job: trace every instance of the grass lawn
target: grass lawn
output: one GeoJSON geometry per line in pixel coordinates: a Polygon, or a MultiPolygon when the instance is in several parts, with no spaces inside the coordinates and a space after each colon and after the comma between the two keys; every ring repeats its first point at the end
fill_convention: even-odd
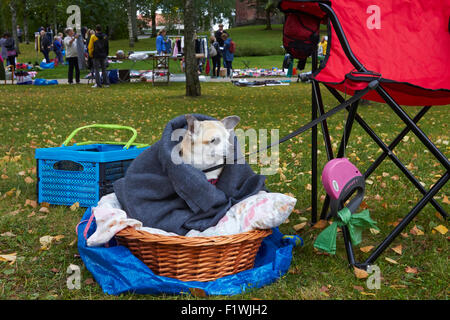
{"type": "MultiPolygon", "coordinates": [[[[153,143],[158,140],[167,121],[181,114],[193,112],[219,117],[235,114],[241,116],[240,129],[280,129],[280,137],[310,121],[310,85],[293,83],[289,86],[254,88],[240,88],[227,83],[202,83],[202,98],[186,98],[184,84],[173,83],[166,87],[154,87],[148,83],[116,85],[98,91],[85,85],[40,87],[26,86],[0,86],[0,118],[0,255],[18,253],[15,264],[0,261],[0,299],[128,299],[193,298],[189,296],[157,296],[126,294],[117,297],[105,295],[77,255],[75,228],[84,212],[82,208],[73,211],[63,206],[51,206],[47,213],[26,204],[36,199],[36,179],[34,153],[35,147],[51,147],[59,145],[75,127],[93,123],[111,123],[134,126],[139,134],[137,142],[153,143]],[[81,290],[68,290],[66,286],[68,264],[80,265],[82,272],[81,290]],[[39,238],[46,235],[64,235],[62,239],[47,250],[40,250],[39,238]]],[[[305,245],[294,249],[292,265],[288,273],[275,283],[231,298],[290,299],[449,299],[448,254],[448,236],[432,230],[439,225],[449,226],[447,222],[440,220],[432,206],[428,205],[395,241],[392,246],[402,245],[401,255],[389,249],[376,261],[382,274],[381,289],[369,291],[364,280],[357,279],[347,265],[345,250],[339,233],[337,254],[333,256],[319,255],[313,249],[313,242],[320,231],[307,226],[297,232],[292,228],[310,218],[310,185],[311,181],[310,134],[305,134],[280,146],[280,166],[282,174],[267,176],[267,186],[272,191],[292,194],[299,200],[288,222],[279,227],[282,232],[288,234],[298,233],[305,241],[305,245]],[[424,232],[423,236],[414,235],[409,232],[415,226],[424,232]],[[394,259],[398,264],[389,263],[385,258],[394,259]]],[[[355,251],[357,259],[361,260],[368,255],[360,251],[361,247],[376,245],[386,236],[396,222],[408,212],[421,196],[392,163],[386,160],[368,180],[365,202],[381,230],[379,234],[364,233],[363,242],[355,251]]],[[[412,133],[395,151],[398,156],[428,189],[445,171],[422,146],[412,133]]],[[[361,115],[388,144],[404,126],[386,105],[374,104],[359,107],[361,115]]],[[[448,124],[450,120],[447,107],[434,107],[420,123],[421,127],[446,155],[450,155],[448,124]]],[[[376,144],[355,124],[346,155],[362,170],[366,169],[380,151],[376,144]]],[[[330,119],[329,124],[335,150],[343,130],[346,114],[341,112],[330,119]]],[[[436,198],[448,213],[449,186],[446,185],[436,198]]],[[[121,133],[101,131],[105,140],[124,138],[121,133]]],[[[324,100],[327,110],[336,103],[330,96],[325,96],[324,100]]],[[[86,132],[83,138],[98,140],[98,132],[86,132]]],[[[319,155],[320,167],[325,164],[326,156],[323,149],[319,155]]],[[[406,109],[414,115],[419,108],[406,109]]]]}

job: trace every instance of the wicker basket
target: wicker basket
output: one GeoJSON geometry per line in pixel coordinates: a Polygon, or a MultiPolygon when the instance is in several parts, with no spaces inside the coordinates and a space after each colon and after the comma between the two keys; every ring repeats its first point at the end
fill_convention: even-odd
{"type": "Polygon", "coordinates": [[[255,257],[264,238],[273,232],[269,230],[256,230],[229,236],[199,237],[169,236],[157,235],[127,227],[115,235],[119,244],[127,247],[131,252],[148,266],[155,274],[178,279],[184,281],[211,281],[221,277],[253,268],[255,257]]]}

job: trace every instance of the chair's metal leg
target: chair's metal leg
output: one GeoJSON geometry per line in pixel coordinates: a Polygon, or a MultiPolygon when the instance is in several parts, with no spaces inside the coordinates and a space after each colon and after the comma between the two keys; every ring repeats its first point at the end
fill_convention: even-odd
{"type": "MultiPolygon", "coordinates": [[[[395,143],[397,139],[393,141],[389,147],[381,140],[362,118],[357,114],[356,120],[361,126],[368,134],[378,145],[383,151],[383,153],[377,160],[383,157],[383,160],[387,155],[394,163],[422,194],[425,195],[427,191],[420,183],[420,181],[409,171],[392,151],[393,149],[399,142],[395,143]]],[[[430,202],[442,216],[442,217],[447,218],[448,216],[444,209],[433,199],[430,199],[430,202]]],[[[372,168],[373,164],[364,174],[364,178],[367,179],[374,169],[370,170],[372,168]]],[[[402,138],[398,139],[401,140],[402,138]]]]}
{"type": "MultiPolygon", "coordinates": [[[[318,193],[317,178],[317,125],[311,128],[311,150],[312,154],[311,161],[311,184],[312,188],[311,193],[311,223],[314,224],[317,222],[317,191],[318,193]]],[[[315,88],[314,81],[312,81],[312,122],[317,118],[318,105],[319,97],[317,96],[319,93],[315,88]]],[[[314,48],[312,55],[312,72],[316,72],[318,64],[317,53],[317,48],[314,48]]]]}
{"type": "MultiPolygon", "coordinates": [[[[398,136],[387,147],[384,143],[373,131],[361,117],[357,113],[355,119],[374,141],[379,145],[383,152],[367,170],[364,174],[365,180],[371,175],[388,155],[391,159],[422,194],[426,194],[426,190],[420,183],[409,171],[392,152],[393,150],[404,137],[408,133],[412,130],[408,127],[404,128],[398,136]]],[[[431,106],[425,106],[420,110],[412,120],[414,123],[418,123],[425,114],[430,110],[431,106]]],[[[442,207],[433,198],[429,201],[444,218],[448,218],[448,215],[442,207]]],[[[326,86],[329,91],[335,96],[338,101],[342,103],[345,99],[333,88],[326,86]]]]}
{"type": "Polygon", "coordinates": [[[402,220],[392,231],[385,239],[373,252],[365,262],[366,266],[372,264],[380,255],[392,242],[403,230],[414,218],[423,208],[438,191],[444,186],[449,179],[450,175],[447,171],[430,190],[402,220]]]}
{"type": "MultiPolygon", "coordinates": [[[[324,141],[326,151],[327,155],[327,159],[330,160],[334,158],[333,153],[331,141],[328,128],[327,122],[325,119],[321,124],[324,141]]],[[[318,107],[319,115],[320,116],[324,114],[325,112],[321,94],[319,83],[314,78],[313,83],[313,89],[316,93],[315,96],[317,99],[316,103],[318,107]]]]}
{"type": "MultiPolygon", "coordinates": [[[[350,135],[355,117],[357,114],[358,105],[359,101],[357,101],[351,105],[350,109],[345,126],[344,133],[342,137],[338,153],[337,154],[337,158],[343,157],[345,152],[346,146],[347,146],[350,135]]],[[[324,219],[327,217],[327,213],[329,208],[329,202],[330,200],[328,195],[327,194],[323,205],[320,217],[320,219],[324,219]]]]}
{"type": "MultiPolygon", "coordinates": [[[[311,178],[312,176],[311,184],[312,188],[311,197],[311,216],[312,214],[311,223],[313,224],[317,222],[317,181],[317,125],[311,129],[312,131],[311,138],[312,136],[311,147],[312,156],[311,171],[311,178]]],[[[315,106],[315,95],[316,93],[313,89],[312,119],[313,122],[317,117],[317,111],[318,109],[316,104],[315,106]]]]}
{"type": "MultiPolygon", "coordinates": [[[[328,161],[334,158],[328,127],[326,120],[321,123],[322,126],[322,130],[327,156],[328,161]]],[[[313,84],[313,89],[315,93],[315,96],[317,100],[316,103],[318,107],[319,115],[320,116],[325,113],[325,112],[321,95],[319,83],[315,80],[312,80],[313,84]]],[[[326,196],[323,206],[324,208],[325,206],[328,210],[329,204],[329,198],[330,197],[326,196]]],[[[317,217],[317,212],[316,215],[317,217]]]]}
{"type": "Polygon", "coordinates": [[[347,226],[342,226],[342,231],[344,239],[344,242],[346,250],[349,266],[350,267],[354,266],[356,263],[355,259],[352,245],[351,240],[350,234],[347,226]]]}
{"type": "Polygon", "coordinates": [[[393,110],[405,123],[414,133],[421,141],[427,148],[436,158],[443,165],[447,172],[450,171],[450,162],[446,156],[440,151],[426,135],[414,122],[409,116],[392,98],[384,89],[381,85],[376,88],[377,92],[393,110]]]}
{"type": "MultiPolygon", "coordinates": [[[[384,152],[370,165],[365,174],[366,178],[372,174],[375,170],[389,154],[390,153],[384,152]]],[[[400,133],[389,145],[388,148],[391,151],[397,146],[411,129],[409,127],[405,127],[400,133]]],[[[414,123],[418,123],[423,116],[429,111],[431,107],[429,106],[424,106],[419,112],[413,119],[414,123]]],[[[357,120],[359,123],[358,119],[357,120]]]]}

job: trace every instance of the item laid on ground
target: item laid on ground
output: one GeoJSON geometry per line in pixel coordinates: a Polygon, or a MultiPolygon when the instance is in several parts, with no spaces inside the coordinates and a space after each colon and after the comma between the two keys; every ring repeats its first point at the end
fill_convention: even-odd
{"type": "Polygon", "coordinates": [[[290,80],[261,80],[249,81],[245,79],[241,79],[239,80],[232,80],[232,83],[237,86],[244,87],[256,87],[269,86],[286,85],[290,85],[290,80]]]}
{"type": "MultiPolygon", "coordinates": [[[[234,204],[265,189],[264,181],[265,177],[254,173],[248,164],[225,165],[218,182],[214,185],[207,181],[204,173],[190,165],[182,163],[181,158],[178,165],[172,160],[173,148],[181,141],[172,139],[175,130],[187,128],[186,116],[182,115],[167,123],[160,140],[146,150],[133,161],[124,178],[117,180],[114,184],[114,191],[122,206],[129,216],[142,222],[144,226],[161,229],[183,235],[193,229],[202,231],[216,224],[234,204]]],[[[199,120],[217,120],[208,116],[199,114],[194,116],[199,120]]],[[[241,153],[236,139],[234,146],[235,152],[241,153]]]]}
{"type": "Polygon", "coordinates": [[[25,75],[27,76],[19,77],[18,76],[16,83],[19,85],[32,85],[33,83],[32,77],[29,75],[25,75]]]}
{"type": "Polygon", "coordinates": [[[78,128],[72,132],[60,147],[50,148],[38,148],[35,152],[38,180],[37,185],[38,203],[46,202],[51,204],[70,205],[78,202],[81,207],[95,206],[100,198],[104,195],[112,192],[112,183],[123,176],[131,162],[138,155],[147,148],[147,145],[133,143],[137,136],[136,130],[130,127],[107,124],[95,124],[78,128]],[[133,135],[127,143],[121,142],[103,142],[87,141],[68,146],[74,136],[81,130],[89,128],[125,129],[132,131],[133,135]]]}
{"type": "Polygon", "coordinates": [[[148,54],[144,53],[134,53],[130,55],[129,55],[128,59],[134,61],[134,62],[139,61],[146,60],[149,56],[148,54]]]}
{"type": "Polygon", "coordinates": [[[233,78],[254,77],[267,77],[271,76],[284,77],[286,76],[286,72],[283,70],[274,67],[270,69],[257,68],[245,69],[234,69],[233,72],[233,78]]]}
{"type": "Polygon", "coordinates": [[[45,86],[48,85],[57,85],[58,83],[58,81],[56,80],[50,80],[38,78],[37,78],[33,81],[33,85],[45,86]]]}
{"type": "Polygon", "coordinates": [[[39,66],[43,69],[53,69],[55,67],[55,63],[53,62],[48,63],[42,62],[41,62],[39,66]]]}
{"type": "Polygon", "coordinates": [[[15,72],[16,84],[21,85],[29,85],[33,83],[33,81],[31,76],[27,71],[23,71],[26,69],[22,69],[20,70],[16,70],[15,72]]]}
{"type": "MultiPolygon", "coordinates": [[[[273,283],[287,272],[291,264],[293,247],[303,242],[293,237],[285,237],[277,229],[273,229],[271,234],[263,240],[254,260],[253,268],[238,273],[225,276],[212,281],[201,282],[197,281],[184,281],[157,275],[142,261],[131,253],[129,249],[123,246],[117,246],[115,241],[111,241],[108,247],[87,247],[86,241],[96,230],[95,218],[88,226],[88,222],[91,215],[90,207],[85,213],[77,227],[78,235],[78,251],[85,265],[105,293],[115,295],[127,292],[133,292],[139,294],[185,294],[195,290],[199,290],[207,295],[231,295],[240,294],[252,289],[261,287],[273,283]]],[[[187,259],[195,267],[196,259],[187,259]]],[[[215,250],[213,243],[208,246],[215,250]]]]}

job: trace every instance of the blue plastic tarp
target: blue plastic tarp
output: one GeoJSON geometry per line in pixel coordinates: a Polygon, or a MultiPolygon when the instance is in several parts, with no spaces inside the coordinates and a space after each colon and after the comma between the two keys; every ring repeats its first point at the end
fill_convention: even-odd
{"type": "Polygon", "coordinates": [[[55,66],[54,62],[47,63],[43,62],[41,62],[40,65],[41,68],[44,69],[53,69],[55,66]]]}
{"type": "Polygon", "coordinates": [[[43,86],[48,85],[54,85],[58,84],[58,81],[56,80],[50,80],[38,78],[36,78],[33,83],[35,85],[39,85],[43,86]]]}
{"type": "MultiPolygon", "coordinates": [[[[264,239],[256,256],[254,268],[232,275],[227,276],[208,282],[191,281],[187,282],[171,278],[156,275],[141,261],[132,254],[126,247],[115,245],[111,242],[109,247],[87,247],[84,232],[91,214],[91,208],[88,207],[78,227],[78,250],[85,265],[105,293],[115,295],[127,292],[132,292],[140,294],[176,294],[189,293],[192,288],[202,289],[208,295],[233,295],[242,293],[251,288],[258,288],[273,283],[288,271],[292,258],[292,250],[295,245],[295,238],[283,238],[283,234],[277,228],[273,229],[273,233],[264,239]]],[[[94,218],[86,234],[86,239],[95,232],[96,226],[94,218]]]]}

